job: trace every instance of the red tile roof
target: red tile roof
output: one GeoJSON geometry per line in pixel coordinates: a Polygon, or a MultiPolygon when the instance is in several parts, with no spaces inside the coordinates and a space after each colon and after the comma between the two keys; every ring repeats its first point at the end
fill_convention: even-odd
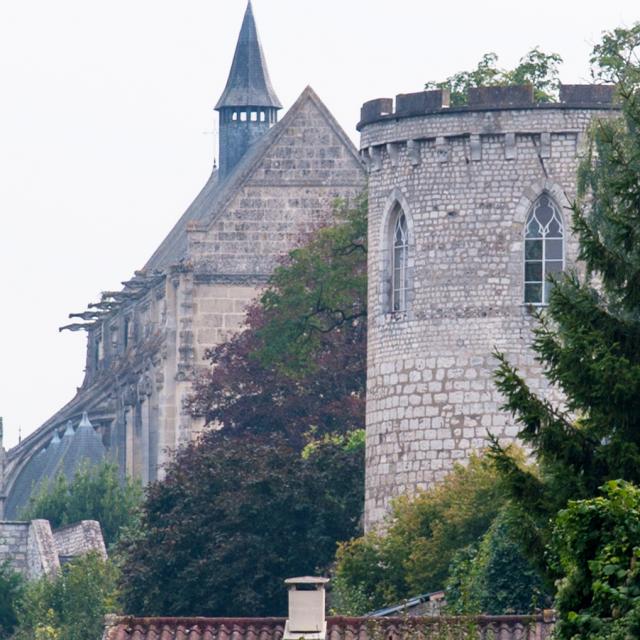
{"type": "MultiPolygon", "coordinates": [[[[542,616],[479,616],[462,618],[438,617],[415,617],[411,618],[393,617],[368,618],[364,617],[327,617],[327,640],[403,640],[408,637],[414,640],[427,640],[431,637],[442,637],[438,634],[445,629],[463,632],[468,629],[470,639],[499,638],[503,640],[545,640],[550,638],[553,627],[553,620],[542,616]]],[[[285,618],[141,618],[108,616],[103,640],[282,640],[285,618]]]]}

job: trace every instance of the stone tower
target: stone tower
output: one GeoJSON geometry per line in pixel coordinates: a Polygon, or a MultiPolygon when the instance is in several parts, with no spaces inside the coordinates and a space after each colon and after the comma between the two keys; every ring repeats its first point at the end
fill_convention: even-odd
{"type": "Polygon", "coordinates": [[[215,108],[219,113],[220,148],[219,171],[221,177],[227,176],[245,154],[249,147],[264,135],[272,125],[277,122],[277,115],[282,106],[272,87],[255,23],[250,0],[246,9],[226,87],[215,108]]]}
{"type": "Polygon", "coordinates": [[[471,89],[467,107],[448,108],[448,95],[440,91],[423,92],[365,103],[360,119],[361,154],[369,170],[369,319],[365,520],[368,529],[380,522],[394,496],[424,488],[441,479],[453,465],[486,445],[487,431],[508,441],[519,432],[509,415],[500,411],[501,399],[492,381],[494,347],[503,351],[542,396],[550,392],[530,349],[533,310],[545,304],[549,290],[545,276],[574,265],[577,253],[576,240],[571,237],[568,207],[576,193],[576,174],[585,132],[593,117],[606,117],[614,113],[612,87],[572,85],[561,87],[559,103],[535,104],[531,87],[499,87],[471,89]]]}

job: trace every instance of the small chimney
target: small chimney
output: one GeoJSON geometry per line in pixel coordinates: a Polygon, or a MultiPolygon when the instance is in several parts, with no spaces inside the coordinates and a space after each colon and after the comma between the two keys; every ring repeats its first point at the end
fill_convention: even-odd
{"type": "Polygon", "coordinates": [[[302,638],[306,640],[324,640],[326,635],[325,604],[325,586],[329,579],[320,577],[299,577],[285,580],[288,590],[289,615],[285,625],[283,640],[298,640],[302,638]]]}

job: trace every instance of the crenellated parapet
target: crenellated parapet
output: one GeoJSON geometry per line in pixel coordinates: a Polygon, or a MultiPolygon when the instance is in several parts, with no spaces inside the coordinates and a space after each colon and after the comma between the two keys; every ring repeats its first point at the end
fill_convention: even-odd
{"type": "Polygon", "coordinates": [[[519,155],[530,154],[542,160],[550,158],[555,154],[564,157],[579,154],[586,123],[596,114],[616,109],[614,87],[607,85],[561,85],[558,102],[534,102],[533,87],[527,86],[483,87],[469,89],[467,106],[449,107],[449,91],[437,90],[397,95],[395,101],[385,98],[369,101],[362,106],[359,128],[361,135],[361,157],[369,173],[380,171],[386,161],[394,169],[402,163],[415,167],[424,162],[443,165],[451,162],[476,163],[501,157],[507,160],[517,160],[519,155]]]}
{"type": "Polygon", "coordinates": [[[362,105],[360,121],[357,126],[358,131],[362,131],[364,127],[373,123],[427,115],[458,113],[482,110],[491,111],[509,109],[591,109],[614,108],[615,87],[610,85],[583,84],[585,85],[560,85],[558,102],[536,102],[532,85],[492,86],[469,88],[467,105],[451,107],[449,90],[430,90],[405,94],[398,94],[395,99],[389,98],[379,98],[368,101],[362,105]]]}

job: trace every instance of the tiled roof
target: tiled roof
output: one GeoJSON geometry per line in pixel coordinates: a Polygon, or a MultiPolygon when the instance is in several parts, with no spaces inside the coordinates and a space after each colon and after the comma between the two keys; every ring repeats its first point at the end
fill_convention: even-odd
{"type": "Polygon", "coordinates": [[[7,518],[14,519],[18,518],[23,508],[28,505],[29,497],[35,494],[41,485],[53,481],[58,474],[63,474],[69,482],[83,463],[94,465],[98,464],[104,459],[106,451],[100,436],[95,430],[88,419],[85,411],[76,431],[74,431],[71,421],[68,422],[63,436],[61,440],[56,430],[52,439],[46,449],[31,458],[19,475],[9,493],[5,507],[5,514],[7,518]]]}
{"type": "MultiPolygon", "coordinates": [[[[429,640],[443,637],[442,632],[447,630],[461,640],[467,637],[476,640],[548,640],[554,627],[553,620],[542,616],[478,616],[457,618],[441,617],[378,617],[327,617],[327,640],[429,640]]],[[[107,622],[104,640],[281,640],[285,622],[284,618],[154,618],[112,617],[107,622]]]]}
{"type": "Polygon", "coordinates": [[[116,618],[107,618],[104,640],[280,640],[283,634],[285,619],[281,618],[136,618],[129,617],[116,618]]]}

